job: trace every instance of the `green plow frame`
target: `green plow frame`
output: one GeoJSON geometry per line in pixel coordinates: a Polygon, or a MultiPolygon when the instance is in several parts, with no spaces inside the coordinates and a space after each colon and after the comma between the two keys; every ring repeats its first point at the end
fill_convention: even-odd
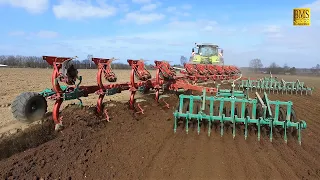
{"type": "Polygon", "coordinates": [[[303,95],[303,94],[308,95],[312,95],[314,88],[308,87],[305,86],[304,82],[300,82],[299,78],[296,81],[288,82],[282,79],[280,80],[276,79],[278,78],[268,77],[267,77],[255,80],[248,79],[239,81],[238,86],[239,89],[248,89],[251,91],[255,89],[257,91],[263,92],[274,93],[289,94],[287,93],[294,94],[292,93],[303,95]]]}
{"type": "MultiPolygon", "coordinates": [[[[62,97],[64,101],[77,99],[79,102],[79,106],[82,107],[83,105],[83,103],[81,99],[80,99],[84,94],[83,90],[82,90],[79,88],[81,83],[82,83],[82,76],[79,76],[78,78],[79,82],[76,85],[73,91],[72,92],[68,92],[63,94],[63,97],[62,97]]],[[[41,95],[46,98],[52,96],[56,94],[56,92],[49,88],[46,88],[46,89],[38,93],[41,95]]],[[[64,93],[67,89],[68,89],[68,86],[64,85],[60,85],[60,87],[64,93]]]]}
{"type": "MultiPolygon", "coordinates": [[[[82,77],[81,75],[78,79],[79,81],[76,85],[72,92],[66,92],[68,88],[68,86],[66,85],[60,85],[60,87],[62,90],[64,92],[62,97],[64,101],[73,100],[78,100],[79,102],[79,106],[82,107],[83,105],[83,103],[80,97],[84,97],[84,91],[80,89],[80,85],[82,81],[82,77]]],[[[56,93],[53,89],[47,88],[46,89],[38,93],[45,98],[47,98],[56,94],[56,93]]],[[[112,88],[105,92],[105,94],[106,96],[113,95],[118,93],[118,88],[112,88]]],[[[139,89],[139,91],[144,91],[144,89],[139,89]]]]}
{"type": "Polygon", "coordinates": [[[205,90],[202,95],[198,96],[181,94],[179,97],[179,105],[177,109],[174,113],[174,133],[176,133],[179,121],[185,122],[185,128],[187,135],[189,131],[189,123],[193,123],[196,124],[197,132],[199,135],[201,126],[205,121],[208,125],[208,136],[212,135],[211,134],[213,124],[220,125],[220,135],[223,136],[225,124],[231,124],[233,137],[235,139],[236,131],[236,125],[244,125],[244,135],[246,140],[248,136],[248,126],[256,126],[258,139],[260,141],[262,127],[268,127],[269,131],[269,136],[270,142],[272,142],[273,136],[273,132],[276,130],[283,132],[284,141],[287,143],[288,137],[287,138],[288,132],[291,133],[297,134],[299,143],[301,146],[301,130],[306,128],[308,126],[304,120],[297,121],[295,113],[292,107],[292,102],[274,101],[269,100],[267,95],[265,92],[263,98],[256,92],[257,97],[253,99],[247,98],[230,97],[229,95],[223,96],[206,96],[205,90]],[[226,106],[226,102],[231,104],[229,108],[226,106]]]}

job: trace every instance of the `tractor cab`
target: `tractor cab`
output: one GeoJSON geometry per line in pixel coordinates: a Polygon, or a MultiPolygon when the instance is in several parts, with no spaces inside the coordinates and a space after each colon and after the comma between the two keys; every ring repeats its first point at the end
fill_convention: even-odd
{"type": "Polygon", "coordinates": [[[195,43],[196,47],[192,48],[192,56],[190,59],[190,61],[194,63],[209,64],[221,64],[221,60],[223,51],[222,49],[220,54],[218,50],[220,49],[218,45],[210,44],[206,43],[200,44],[195,43]]]}
{"type": "MultiPolygon", "coordinates": [[[[213,55],[218,55],[218,46],[216,45],[208,45],[202,44],[200,45],[196,45],[197,52],[196,53],[202,56],[206,57],[215,56],[213,55]]],[[[194,47],[192,51],[194,52],[194,47]]]]}

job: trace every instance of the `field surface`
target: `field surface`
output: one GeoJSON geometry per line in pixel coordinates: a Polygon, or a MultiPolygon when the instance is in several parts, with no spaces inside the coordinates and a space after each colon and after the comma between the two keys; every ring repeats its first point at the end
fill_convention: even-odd
{"type": "MultiPolygon", "coordinates": [[[[9,137],[2,137],[0,148],[0,179],[127,179],[267,179],[320,179],[320,136],[318,118],[320,114],[320,78],[311,77],[283,76],[285,80],[294,80],[298,78],[309,86],[317,88],[311,96],[289,95],[269,95],[270,100],[292,100],[298,118],[307,121],[307,129],[302,132],[302,146],[299,146],[297,140],[289,138],[288,144],[283,143],[283,138],[279,137],[271,143],[265,135],[259,143],[255,134],[251,133],[247,141],[239,132],[234,140],[229,130],[221,139],[219,132],[214,132],[209,138],[204,130],[199,135],[193,130],[187,134],[180,128],[175,135],[173,131],[173,114],[174,108],[178,101],[177,97],[173,95],[165,100],[172,106],[168,109],[154,103],[152,94],[140,98],[146,99],[140,103],[145,111],[144,115],[136,114],[129,110],[125,103],[129,97],[128,92],[105,98],[106,105],[111,118],[111,122],[107,122],[94,116],[92,108],[86,107],[82,109],[72,106],[65,107],[63,111],[65,129],[61,132],[54,132],[51,118],[41,124],[37,123],[26,129],[27,126],[15,121],[10,112],[10,104],[17,95],[25,91],[40,91],[47,87],[51,87],[50,77],[51,69],[0,69],[0,135],[11,131],[16,134],[9,137]]],[[[79,70],[84,80],[83,85],[90,85],[95,84],[95,70],[79,70]]],[[[119,82],[125,82],[129,80],[129,71],[115,70],[119,82]]],[[[93,95],[83,99],[87,106],[96,104],[97,95],[93,95]]],[[[64,106],[73,102],[67,102],[64,106]]],[[[48,106],[50,111],[52,106],[48,106]]]]}

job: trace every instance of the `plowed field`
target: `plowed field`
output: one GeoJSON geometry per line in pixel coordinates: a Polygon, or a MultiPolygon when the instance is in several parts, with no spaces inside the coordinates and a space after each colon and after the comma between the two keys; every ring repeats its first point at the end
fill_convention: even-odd
{"type": "MultiPolygon", "coordinates": [[[[66,128],[60,132],[54,132],[51,117],[42,124],[37,124],[8,138],[2,139],[0,147],[0,179],[7,179],[155,179],[288,179],[320,179],[320,136],[318,120],[320,116],[320,92],[316,89],[312,96],[288,95],[270,95],[269,99],[289,100],[293,102],[298,118],[307,121],[307,129],[303,131],[302,146],[299,146],[297,140],[290,138],[287,145],[283,142],[283,138],[276,138],[271,144],[265,135],[259,143],[253,133],[246,141],[242,135],[237,135],[234,140],[229,129],[222,138],[218,132],[213,132],[210,138],[203,130],[198,136],[196,131],[192,131],[187,134],[180,128],[175,135],[173,131],[173,110],[179,99],[173,95],[166,101],[172,106],[168,109],[154,103],[152,95],[143,97],[146,101],[140,102],[146,114],[136,114],[129,110],[126,104],[115,99],[106,103],[112,122],[107,122],[94,116],[92,108],[86,107],[82,109],[72,106],[65,108],[62,113],[66,128]]],[[[306,82],[310,86],[320,87],[320,80],[316,78],[307,78],[303,77],[299,79],[306,82]]],[[[290,80],[298,77],[283,77],[290,80]]]]}

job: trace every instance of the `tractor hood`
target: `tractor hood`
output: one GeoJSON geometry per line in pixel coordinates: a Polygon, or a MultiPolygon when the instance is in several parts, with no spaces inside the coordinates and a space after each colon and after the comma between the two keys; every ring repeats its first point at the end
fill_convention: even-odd
{"type": "Polygon", "coordinates": [[[212,56],[208,57],[202,56],[197,54],[197,55],[194,56],[192,61],[195,62],[209,64],[213,64],[220,63],[220,58],[217,56],[212,56]]]}

